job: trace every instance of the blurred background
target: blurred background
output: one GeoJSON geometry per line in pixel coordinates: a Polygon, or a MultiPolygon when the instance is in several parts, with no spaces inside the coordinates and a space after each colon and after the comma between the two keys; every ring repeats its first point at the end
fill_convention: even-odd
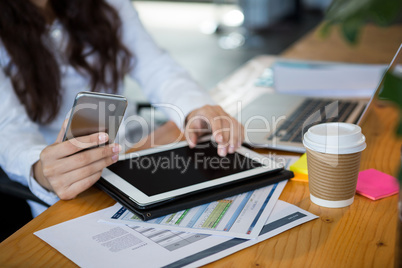
{"type": "MultiPolygon", "coordinates": [[[[209,90],[240,66],[253,57],[263,54],[279,54],[322,21],[325,9],[330,4],[330,0],[211,0],[165,1],[146,1],[132,1],[137,10],[144,25],[161,47],[165,49],[183,66],[187,69],[196,81],[209,90]]],[[[136,98],[141,99],[140,91],[135,93],[136,98]]],[[[132,86],[129,80],[128,85],[130,90],[132,86]]]]}

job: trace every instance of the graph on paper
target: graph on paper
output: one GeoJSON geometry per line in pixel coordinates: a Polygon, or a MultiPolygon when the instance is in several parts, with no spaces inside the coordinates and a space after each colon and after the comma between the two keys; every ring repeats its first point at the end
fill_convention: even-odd
{"type": "Polygon", "coordinates": [[[130,211],[120,205],[116,204],[116,209],[114,214],[106,215],[105,220],[115,223],[175,231],[208,234],[224,235],[242,238],[255,238],[261,230],[264,222],[271,211],[284,187],[287,182],[282,182],[277,184],[272,185],[220,200],[184,210],[151,220],[143,221],[130,211]]]}
{"type": "Polygon", "coordinates": [[[165,230],[136,226],[129,226],[130,228],[144,236],[148,238],[162,247],[170,251],[173,251],[183,247],[188,246],[192,244],[209,236],[210,235],[189,233],[176,231],[165,230]]]}

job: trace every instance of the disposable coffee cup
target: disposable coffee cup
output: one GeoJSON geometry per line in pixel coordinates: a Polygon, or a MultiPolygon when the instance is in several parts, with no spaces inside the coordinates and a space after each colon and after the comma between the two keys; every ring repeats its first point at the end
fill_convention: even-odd
{"type": "Polygon", "coordinates": [[[358,174],[360,165],[361,153],[366,147],[365,138],[359,126],[348,123],[324,123],[310,127],[303,137],[303,143],[306,149],[307,158],[310,198],[312,202],[320,206],[332,208],[337,208],[349,206],[353,203],[355,194],[358,174]]]}

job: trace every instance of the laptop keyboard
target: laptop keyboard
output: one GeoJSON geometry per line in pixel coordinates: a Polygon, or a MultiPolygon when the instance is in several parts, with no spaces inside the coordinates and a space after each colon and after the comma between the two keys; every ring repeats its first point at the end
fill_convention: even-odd
{"type": "Polygon", "coordinates": [[[302,142],[302,137],[309,127],[324,122],[345,122],[348,117],[358,104],[359,102],[343,100],[338,101],[318,99],[307,98],[290,116],[286,118],[276,131],[268,137],[268,140],[272,140],[275,138],[280,141],[289,142],[302,142]]]}

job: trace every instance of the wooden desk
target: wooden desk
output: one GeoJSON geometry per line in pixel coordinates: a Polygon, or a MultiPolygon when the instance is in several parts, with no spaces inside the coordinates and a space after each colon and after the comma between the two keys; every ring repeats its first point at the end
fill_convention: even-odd
{"type": "MultiPolygon", "coordinates": [[[[295,228],[209,265],[223,267],[248,267],[252,266],[271,267],[393,267],[396,232],[397,196],[388,197],[379,201],[373,201],[357,195],[352,206],[340,209],[332,209],[322,208],[310,202],[308,186],[306,183],[290,181],[279,199],[296,205],[319,216],[320,218],[295,228]]],[[[57,267],[65,267],[76,266],[72,262],[33,234],[33,232],[112,205],[114,201],[98,189],[92,188],[71,201],[60,201],[26,225],[10,237],[0,244],[0,266],[57,267]]],[[[329,39],[320,40],[313,32],[288,49],[283,55],[290,58],[375,63],[389,63],[392,57],[402,40],[402,24],[385,29],[369,26],[364,31],[360,45],[354,48],[346,47],[335,32],[329,39]]],[[[393,133],[397,120],[397,112],[391,107],[375,106],[362,128],[367,140],[368,146],[363,155],[361,169],[375,168],[389,174],[395,174],[400,158],[401,141],[396,140],[393,133]]],[[[168,132],[173,136],[179,134],[172,123],[168,123],[157,133],[163,133],[162,137],[166,138],[168,132]]]]}

